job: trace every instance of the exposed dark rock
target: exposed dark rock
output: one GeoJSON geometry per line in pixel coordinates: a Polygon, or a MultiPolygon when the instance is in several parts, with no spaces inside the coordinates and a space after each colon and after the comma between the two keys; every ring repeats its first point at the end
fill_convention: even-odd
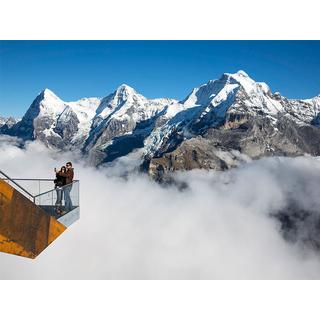
{"type": "Polygon", "coordinates": [[[293,157],[306,154],[315,156],[320,155],[320,128],[310,125],[299,126],[289,117],[283,116],[279,116],[276,120],[261,116],[252,117],[233,115],[227,118],[223,125],[217,128],[208,128],[203,135],[184,141],[176,146],[175,150],[170,152],[164,152],[160,155],[149,160],[149,171],[152,176],[164,175],[177,170],[189,170],[197,168],[220,170],[224,170],[234,166],[244,160],[239,156],[235,156],[234,150],[253,159],[269,156],[288,156],[293,157]],[[229,163],[224,158],[229,158],[229,163]]]}

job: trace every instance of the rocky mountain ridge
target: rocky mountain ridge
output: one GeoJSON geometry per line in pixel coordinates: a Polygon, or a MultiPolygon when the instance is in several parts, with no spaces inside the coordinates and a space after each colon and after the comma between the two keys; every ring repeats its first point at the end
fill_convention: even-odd
{"type": "Polygon", "coordinates": [[[302,100],[285,98],[279,92],[272,93],[268,85],[262,82],[255,82],[243,70],[233,74],[225,73],[217,80],[212,80],[192,90],[188,96],[181,101],[166,98],[156,99],[148,99],[126,84],[120,86],[112,93],[103,98],[86,98],[73,102],[66,102],[62,100],[50,90],[46,89],[37,96],[22,119],[17,122],[0,120],[0,133],[18,137],[25,141],[37,139],[41,141],[49,147],[64,150],[80,150],[90,163],[97,166],[106,162],[110,162],[137,149],[141,149],[141,159],[142,167],[148,170],[150,174],[160,179],[172,171],[199,168],[222,170],[235,166],[246,159],[255,159],[265,156],[281,155],[292,156],[307,154],[314,156],[320,155],[320,96],[302,100]]]}

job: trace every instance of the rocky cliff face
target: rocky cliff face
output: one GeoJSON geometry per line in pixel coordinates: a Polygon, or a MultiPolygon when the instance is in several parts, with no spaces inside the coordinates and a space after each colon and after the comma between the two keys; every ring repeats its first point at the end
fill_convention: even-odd
{"type": "Polygon", "coordinates": [[[45,143],[48,147],[66,150],[80,150],[90,163],[97,166],[105,162],[110,162],[137,149],[141,149],[143,166],[151,175],[160,179],[174,171],[201,168],[223,170],[233,167],[243,161],[274,155],[295,156],[305,154],[316,156],[320,155],[320,96],[304,100],[288,99],[279,93],[272,93],[267,84],[254,81],[243,70],[233,74],[224,74],[217,80],[212,80],[192,90],[184,100],[178,101],[171,99],[148,99],[127,85],[122,85],[104,98],[87,98],[74,102],[64,102],[51,91],[47,89],[40,93],[33,102],[21,121],[4,124],[4,119],[0,124],[1,133],[17,136],[25,140],[37,139],[45,143]]]}
{"type": "Polygon", "coordinates": [[[178,170],[188,170],[196,168],[201,168],[219,170],[225,170],[236,166],[243,161],[250,161],[250,159],[257,159],[268,156],[288,156],[292,157],[306,154],[314,156],[320,156],[320,129],[310,125],[299,125],[287,116],[278,116],[276,124],[273,119],[260,116],[255,117],[245,117],[241,118],[233,117],[233,121],[228,118],[221,126],[214,128],[208,128],[204,134],[189,139],[185,139],[176,146],[173,151],[163,153],[158,156],[148,159],[148,169],[150,174],[156,178],[161,180],[166,174],[178,170]]]}

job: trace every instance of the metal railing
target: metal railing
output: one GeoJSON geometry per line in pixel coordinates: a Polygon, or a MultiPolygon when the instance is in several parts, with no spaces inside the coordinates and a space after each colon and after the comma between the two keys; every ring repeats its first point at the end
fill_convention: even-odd
{"type": "Polygon", "coordinates": [[[17,179],[13,179],[11,178],[2,171],[0,169],[0,174],[6,178],[1,180],[5,180],[9,181],[17,187],[24,193],[33,200],[34,203],[34,195],[32,194],[19,184],[15,181],[17,181],[17,179]]]}
{"type": "Polygon", "coordinates": [[[53,216],[57,217],[67,213],[75,208],[79,207],[79,180],[74,180],[71,184],[58,188],[54,187],[54,179],[38,179],[16,178],[12,178],[0,170],[0,179],[5,181],[18,191],[28,198],[47,213],[53,216]],[[5,178],[1,178],[2,175],[5,178]]]}

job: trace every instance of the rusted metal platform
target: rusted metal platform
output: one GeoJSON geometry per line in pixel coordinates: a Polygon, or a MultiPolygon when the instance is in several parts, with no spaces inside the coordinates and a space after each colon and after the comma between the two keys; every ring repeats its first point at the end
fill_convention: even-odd
{"type": "Polygon", "coordinates": [[[3,180],[0,180],[0,251],[30,258],[34,258],[62,233],[66,230],[66,227],[44,211],[3,180]]]}

